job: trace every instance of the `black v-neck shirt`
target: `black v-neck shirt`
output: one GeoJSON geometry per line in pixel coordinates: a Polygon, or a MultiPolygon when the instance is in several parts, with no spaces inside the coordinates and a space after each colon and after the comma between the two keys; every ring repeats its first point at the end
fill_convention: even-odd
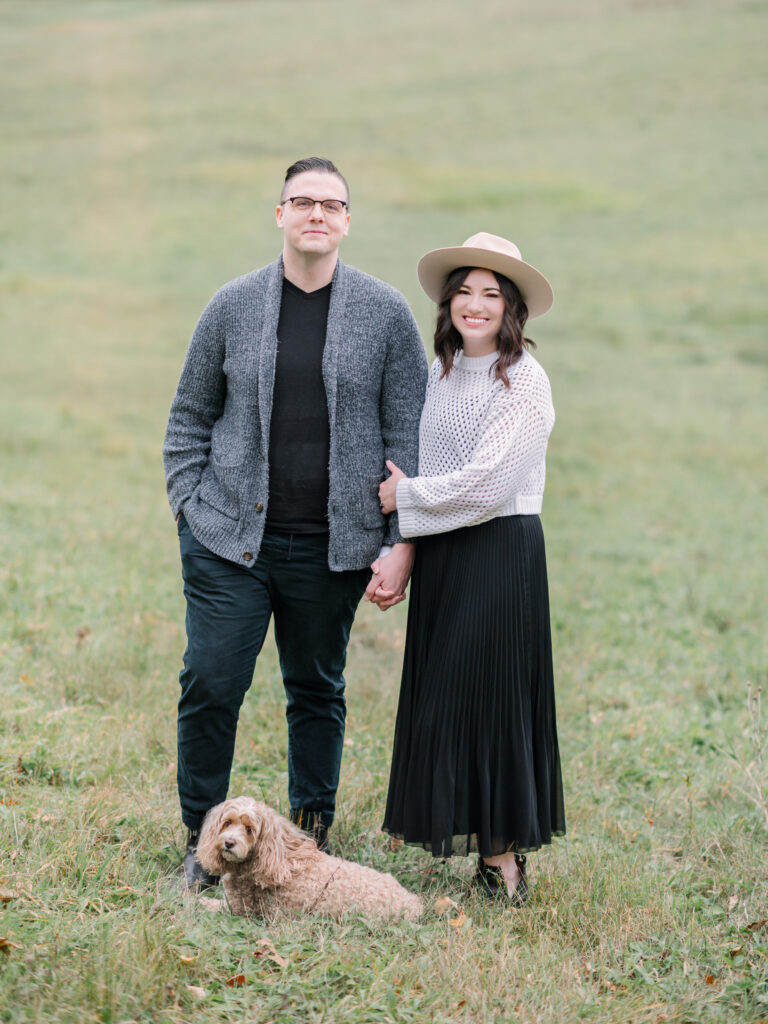
{"type": "Polygon", "coordinates": [[[269,460],[270,465],[267,528],[281,532],[320,533],[328,532],[328,513],[330,432],[326,394],[322,374],[322,362],[326,336],[331,284],[312,292],[305,292],[284,278],[277,334],[278,342],[275,371],[274,394],[270,429],[269,460]]]}

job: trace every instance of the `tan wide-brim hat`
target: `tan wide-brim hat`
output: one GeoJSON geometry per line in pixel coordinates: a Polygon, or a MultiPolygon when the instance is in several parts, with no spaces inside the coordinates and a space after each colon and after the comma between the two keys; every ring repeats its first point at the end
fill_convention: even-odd
{"type": "Polygon", "coordinates": [[[439,304],[445,280],[450,272],[460,267],[482,268],[497,272],[509,278],[518,288],[528,309],[529,319],[542,315],[550,309],[554,300],[553,290],[548,280],[531,265],[522,260],[520,251],[516,245],[507,239],[485,232],[480,232],[471,236],[460,246],[432,250],[422,257],[417,268],[419,280],[427,295],[435,302],[439,304]]]}

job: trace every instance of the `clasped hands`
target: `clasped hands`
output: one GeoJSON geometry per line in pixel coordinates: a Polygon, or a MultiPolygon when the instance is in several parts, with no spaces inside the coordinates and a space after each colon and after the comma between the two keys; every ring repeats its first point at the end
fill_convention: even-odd
{"type": "MultiPolygon", "coordinates": [[[[394,545],[390,553],[377,559],[371,564],[372,576],[364,595],[364,599],[377,605],[380,610],[384,611],[405,599],[405,589],[411,574],[414,557],[414,548],[412,544],[400,542],[394,545]]],[[[381,483],[378,494],[382,513],[388,514],[396,510],[396,483],[406,475],[389,459],[386,464],[391,475],[381,483]]]]}

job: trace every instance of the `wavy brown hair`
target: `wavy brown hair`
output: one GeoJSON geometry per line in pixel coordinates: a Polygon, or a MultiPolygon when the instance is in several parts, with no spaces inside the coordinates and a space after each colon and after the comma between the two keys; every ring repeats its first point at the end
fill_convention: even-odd
{"type": "MultiPolygon", "coordinates": [[[[528,309],[517,286],[506,276],[493,272],[505,303],[505,307],[498,339],[498,359],[495,365],[495,377],[509,387],[508,368],[518,360],[526,347],[535,347],[535,342],[523,336],[523,330],[528,318],[528,309]]],[[[456,269],[449,274],[444,284],[439,303],[434,341],[435,354],[440,358],[443,368],[441,377],[447,377],[452,369],[455,353],[463,349],[463,341],[459,332],[452,323],[450,308],[452,298],[460,289],[469,273],[475,268],[470,266],[456,269]]]]}

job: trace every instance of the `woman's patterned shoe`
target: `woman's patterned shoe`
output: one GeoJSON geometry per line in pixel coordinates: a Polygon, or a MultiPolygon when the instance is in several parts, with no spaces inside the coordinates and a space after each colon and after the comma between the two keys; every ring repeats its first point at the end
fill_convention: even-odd
{"type": "Polygon", "coordinates": [[[520,872],[520,878],[514,890],[510,895],[500,867],[486,864],[482,857],[478,856],[477,870],[473,880],[475,886],[481,894],[487,898],[494,900],[498,899],[516,908],[522,908],[529,900],[529,891],[525,875],[526,869],[526,857],[516,855],[515,860],[520,872]]]}
{"type": "Polygon", "coordinates": [[[525,906],[529,902],[530,895],[526,877],[526,867],[527,863],[525,855],[519,856],[515,855],[515,860],[520,873],[520,877],[514,891],[509,897],[511,905],[517,908],[525,906]]]}

